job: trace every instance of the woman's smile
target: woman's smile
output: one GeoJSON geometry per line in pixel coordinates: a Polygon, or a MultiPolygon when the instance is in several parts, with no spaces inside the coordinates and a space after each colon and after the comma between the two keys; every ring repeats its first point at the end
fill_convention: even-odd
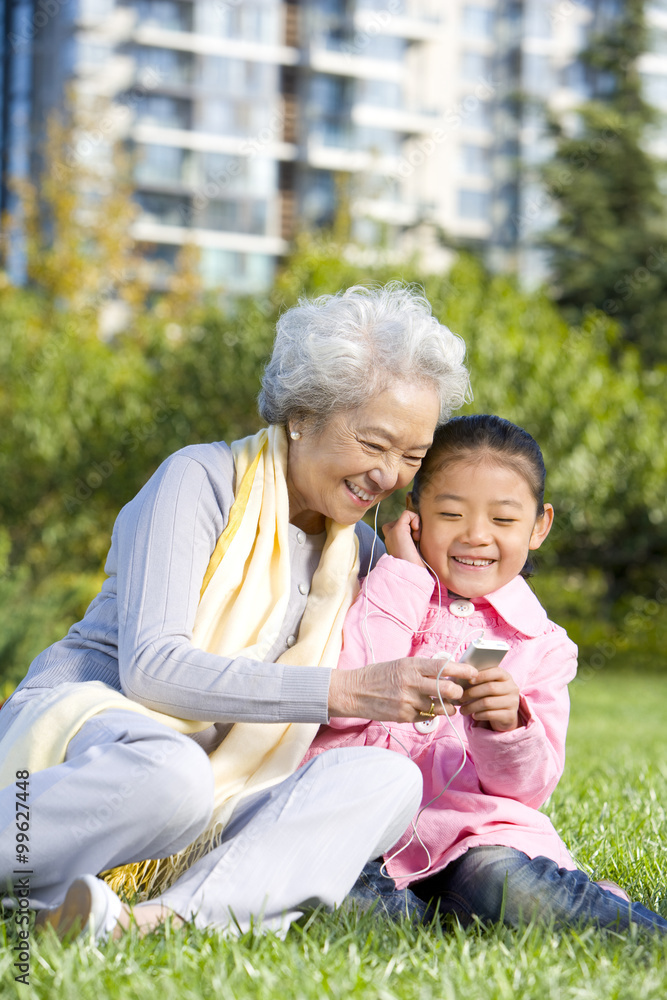
{"type": "Polygon", "coordinates": [[[366,506],[372,505],[377,500],[380,495],[379,493],[372,493],[365,490],[350,481],[346,479],[345,484],[352,494],[357,499],[366,506]]]}
{"type": "Polygon", "coordinates": [[[397,380],[359,407],[334,413],[320,429],[296,420],[289,428],[301,434],[297,439],[290,438],[287,479],[290,502],[290,521],[310,534],[323,531],[326,517],[340,524],[355,524],[369,508],[412,480],[431,442],[439,413],[439,398],[433,387],[397,380]]]}

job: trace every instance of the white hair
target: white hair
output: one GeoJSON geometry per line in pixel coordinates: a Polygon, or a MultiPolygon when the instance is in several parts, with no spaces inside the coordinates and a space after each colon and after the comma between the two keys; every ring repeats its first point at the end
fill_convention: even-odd
{"type": "Polygon", "coordinates": [[[440,398],[440,423],[444,423],[454,410],[462,406],[470,396],[468,372],[464,364],[465,346],[463,340],[437,321],[421,287],[393,281],[383,286],[354,286],[333,295],[323,295],[314,299],[302,299],[279,318],[272,356],[265,369],[259,401],[259,414],[269,423],[287,425],[291,419],[309,419],[321,425],[335,412],[355,408],[397,380],[434,386],[440,398]]]}

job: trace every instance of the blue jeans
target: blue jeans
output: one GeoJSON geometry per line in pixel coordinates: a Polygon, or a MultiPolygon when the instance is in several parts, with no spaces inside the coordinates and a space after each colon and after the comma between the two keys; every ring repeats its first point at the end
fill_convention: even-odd
{"type": "Polygon", "coordinates": [[[484,846],[471,849],[441,871],[408,889],[397,890],[393,881],[380,873],[381,861],[371,861],[366,865],[346,900],[362,909],[368,909],[376,902],[378,912],[394,918],[407,915],[414,920],[431,920],[437,912],[439,916],[455,915],[464,926],[478,918],[484,922],[500,922],[517,927],[533,919],[552,921],[559,927],[587,922],[619,931],[627,930],[631,923],[662,933],[667,932],[667,920],[638,903],[627,903],[612,893],[599,887],[583,871],[559,868],[553,861],[545,857],[530,858],[524,853],[512,848],[497,846],[484,846]]]}

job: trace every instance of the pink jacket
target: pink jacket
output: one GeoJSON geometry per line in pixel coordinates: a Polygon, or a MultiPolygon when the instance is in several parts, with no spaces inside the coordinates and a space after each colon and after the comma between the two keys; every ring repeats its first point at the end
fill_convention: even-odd
{"type": "MultiPolygon", "coordinates": [[[[521,692],[520,713],[523,725],[511,732],[496,733],[457,713],[450,719],[467,747],[467,763],[443,795],[422,814],[416,830],[432,856],[428,875],[443,868],[471,847],[485,845],[511,846],[533,857],[545,855],[567,869],[576,866],[548,818],[538,811],[556,786],[563,770],[569,707],[567,684],[575,676],[577,649],[562,628],[548,620],[546,613],[521,576],[487,597],[473,600],[474,611],[468,618],[456,617],[448,608],[456,604],[443,589],[441,608],[431,574],[424,568],[384,554],[379,561],[347,615],[339,669],[354,669],[370,662],[380,662],[408,655],[431,656],[442,650],[458,655],[483,628],[485,637],[505,640],[511,646],[502,664],[515,679],[521,692]]],[[[383,723],[359,719],[334,719],[320,730],[303,761],[331,747],[373,745],[409,754],[420,767],[424,783],[423,806],[442,790],[463,760],[461,746],[446,718],[440,718],[435,728],[425,735],[408,723],[383,723]]],[[[423,848],[416,838],[386,865],[401,889],[429,864],[423,848]]],[[[393,856],[413,835],[410,827],[385,858],[393,856]]]]}

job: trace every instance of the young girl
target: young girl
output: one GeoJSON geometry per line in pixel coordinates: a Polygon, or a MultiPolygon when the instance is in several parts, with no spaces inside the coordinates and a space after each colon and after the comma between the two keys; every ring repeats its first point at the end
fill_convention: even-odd
{"type": "Polygon", "coordinates": [[[320,730],[305,759],[332,747],[364,745],[385,747],[410,756],[422,770],[424,789],[422,806],[411,826],[384,859],[368,863],[351,896],[362,904],[377,898],[385,912],[431,914],[424,903],[437,901],[440,914],[454,913],[465,923],[473,917],[515,925],[537,916],[565,924],[584,920],[623,929],[631,922],[665,932],[667,921],[626,896],[614,883],[593,883],[576,865],[547,817],[537,810],[554,790],[563,770],[569,707],[567,685],[576,673],[576,648],[563,629],[551,622],[524,578],[530,571],[529,552],[540,548],[553,523],[553,507],[544,501],[545,472],[541,451],[529,433],[497,416],[458,417],[438,429],[408,497],[408,510],[384,528],[387,550],[367,579],[346,620],[339,669],[352,669],[371,661],[415,655],[457,660],[473,639],[504,640],[510,648],[500,665],[479,671],[455,709],[441,701],[414,723],[383,723],[360,719],[336,719],[320,730]]]}

